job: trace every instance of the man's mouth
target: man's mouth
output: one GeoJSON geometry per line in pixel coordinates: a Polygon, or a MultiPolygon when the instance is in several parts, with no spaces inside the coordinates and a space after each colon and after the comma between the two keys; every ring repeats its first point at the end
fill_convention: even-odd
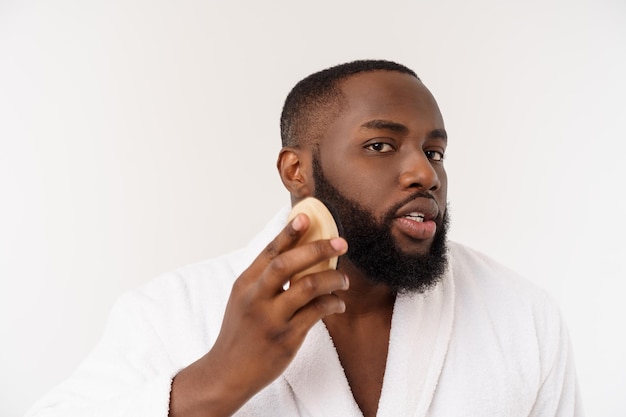
{"type": "Polygon", "coordinates": [[[412,212],[402,216],[405,218],[418,222],[423,222],[425,218],[425,214],[417,212],[412,212]]]}
{"type": "Polygon", "coordinates": [[[438,206],[435,200],[430,198],[416,198],[411,200],[396,211],[394,224],[397,230],[403,235],[415,240],[425,240],[432,239],[436,233],[437,225],[436,221],[439,211],[438,206]]]}

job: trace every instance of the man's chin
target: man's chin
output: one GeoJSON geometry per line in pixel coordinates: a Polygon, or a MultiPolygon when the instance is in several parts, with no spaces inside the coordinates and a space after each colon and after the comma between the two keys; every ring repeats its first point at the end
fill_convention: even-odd
{"type": "Polygon", "coordinates": [[[397,238],[397,236],[394,240],[397,246],[402,252],[409,253],[421,252],[425,254],[429,253],[430,250],[433,244],[434,238],[422,239],[415,239],[403,237],[397,238]]]}
{"type": "Polygon", "coordinates": [[[407,257],[422,257],[430,254],[433,246],[434,238],[424,239],[416,239],[408,237],[405,235],[399,235],[392,232],[393,242],[399,253],[407,257]]]}

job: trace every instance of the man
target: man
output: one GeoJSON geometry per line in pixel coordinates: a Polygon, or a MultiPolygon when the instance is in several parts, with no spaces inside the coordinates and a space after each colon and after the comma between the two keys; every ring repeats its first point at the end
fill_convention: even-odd
{"type": "Polygon", "coordinates": [[[162,277],[122,299],[115,308],[103,340],[77,373],[38,405],[30,415],[173,416],[466,416],[582,416],[568,337],[557,310],[541,291],[484,256],[447,240],[446,173],[442,165],[448,141],[441,114],[431,94],[411,69],[389,61],[358,61],[323,70],[298,83],[287,98],[281,120],[283,146],[278,159],[278,172],[294,203],[312,195],[325,202],[337,218],[343,237],[300,245],[298,241],[310,225],[308,216],[300,214],[287,224],[287,210],[281,212],[247,248],[224,257],[188,267],[162,277]],[[284,287],[292,276],[321,261],[340,255],[338,268],[308,275],[284,287]]]}

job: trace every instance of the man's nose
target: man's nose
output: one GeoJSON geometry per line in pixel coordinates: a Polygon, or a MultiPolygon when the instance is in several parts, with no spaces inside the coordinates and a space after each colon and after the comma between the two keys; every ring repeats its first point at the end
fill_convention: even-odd
{"type": "Polygon", "coordinates": [[[401,171],[399,177],[399,184],[404,189],[412,189],[426,191],[434,191],[440,188],[441,184],[439,176],[432,163],[423,150],[419,149],[407,153],[402,160],[401,171]]]}

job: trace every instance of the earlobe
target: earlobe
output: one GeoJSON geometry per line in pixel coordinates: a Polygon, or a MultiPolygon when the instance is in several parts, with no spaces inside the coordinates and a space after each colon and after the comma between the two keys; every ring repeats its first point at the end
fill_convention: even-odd
{"type": "Polygon", "coordinates": [[[294,198],[300,199],[311,195],[312,188],[309,183],[310,177],[308,170],[309,163],[305,153],[302,149],[298,149],[289,147],[281,148],[278,158],[277,167],[282,181],[284,185],[294,198]]]}

